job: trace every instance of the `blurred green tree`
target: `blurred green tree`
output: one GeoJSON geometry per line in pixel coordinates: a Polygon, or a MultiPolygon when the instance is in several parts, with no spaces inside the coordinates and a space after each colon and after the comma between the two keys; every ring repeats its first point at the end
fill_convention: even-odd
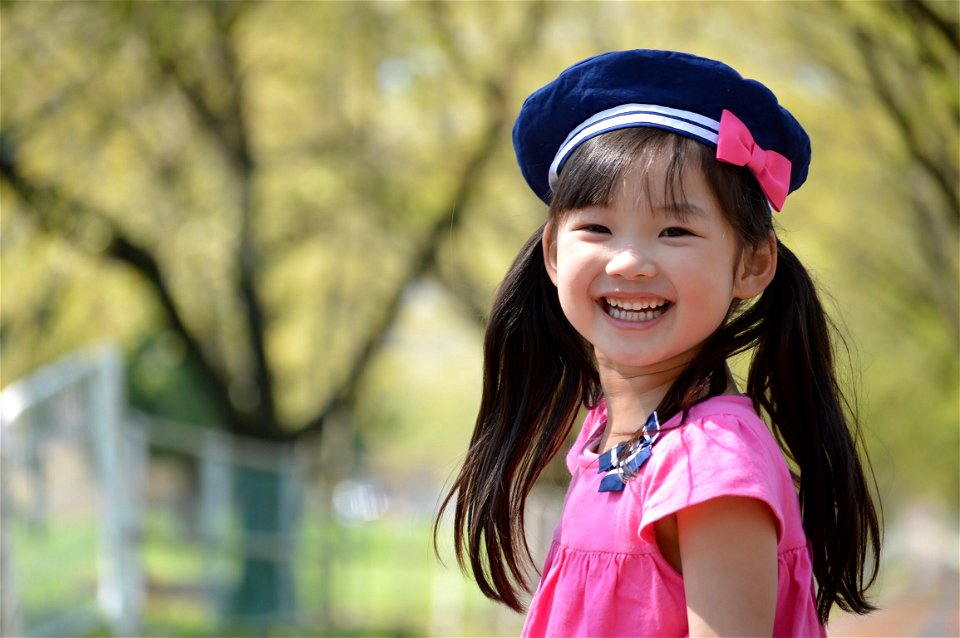
{"type": "MultiPolygon", "coordinates": [[[[444,4],[407,6],[402,30],[395,28],[396,6],[366,3],[300,5],[294,13],[282,6],[245,3],[54,5],[5,4],[5,52],[19,59],[6,79],[20,90],[5,91],[0,173],[20,202],[15,213],[79,251],[129,267],[173,334],[222,426],[237,434],[273,441],[291,441],[322,429],[332,413],[351,410],[361,377],[395,321],[407,288],[433,270],[447,237],[457,230],[496,148],[508,135],[512,114],[508,98],[520,49],[535,43],[546,7],[540,3],[520,4],[506,12],[487,12],[492,56],[473,56],[452,32],[444,4]]],[[[235,612],[252,618],[290,613],[292,581],[285,563],[249,558],[235,597],[235,612]]],[[[276,476],[247,469],[240,478],[243,520],[249,533],[275,533],[284,529],[276,511],[276,476]]]]}
{"type": "MultiPolygon", "coordinates": [[[[862,419],[888,505],[935,498],[954,510],[960,497],[960,471],[956,455],[942,453],[960,445],[960,355],[960,81],[960,16],[957,3],[907,0],[881,3],[833,2],[794,4],[791,23],[804,54],[828,74],[818,80],[832,82],[840,101],[829,116],[813,123],[816,142],[811,184],[833,183],[811,207],[812,234],[821,234],[819,253],[828,252],[818,265],[829,270],[830,289],[858,352],[863,371],[862,419]]],[[[822,92],[812,91],[810,100],[823,100],[822,92]]]]}
{"type": "MultiPolygon", "coordinates": [[[[895,278],[897,288],[910,295],[913,306],[927,307],[941,317],[955,350],[960,347],[960,288],[957,284],[958,257],[957,238],[960,231],[960,157],[958,153],[960,118],[960,19],[956,3],[910,0],[878,3],[824,3],[825,14],[844,36],[811,51],[843,81],[853,102],[864,96],[875,101],[887,117],[902,146],[901,189],[912,211],[910,227],[916,248],[925,262],[928,277],[935,285],[916,286],[908,272],[898,272],[894,263],[883,269],[884,275],[895,278]]],[[[867,262],[876,266],[876,253],[867,262]]]]}

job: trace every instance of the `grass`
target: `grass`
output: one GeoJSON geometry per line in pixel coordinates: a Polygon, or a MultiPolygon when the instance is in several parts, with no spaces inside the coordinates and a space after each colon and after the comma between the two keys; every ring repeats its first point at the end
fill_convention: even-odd
{"type": "Polygon", "coordinates": [[[52,519],[45,523],[31,523],[18,517],[10,522],[7,531],[11,536],[11,546],[15,548],[11,558],[11,572],[17,587],[17,601],[20,627],[25,628],[35,627],[42,633],[58,632],[60,623],[75,624],[87,623],[97,615],[98,556],[99,530],[93,519],[52,519]]]}
{"type": "MultiPolygon", "coordinates": [[[[431,522],[386,519],[349,527],[334,521],[309,518],[302,522],[295,540],[294,578],[297,595],[297,621],[294,626],[271,629],[270,636],[421,636],[433,633],[447,635],[515,635],[519,630],[519,619],[510,624],[512,614],[495,609],[454,567],[442,567],[433,555],[431,522]]],[[[219,552],[203,550],[170,533],[169,522],[158,518],[154,523],[166,533],[146,534],[142,551],[148,582],[152,584],[145,609],[143,629],[146,635],[244,635],[246,629],[230,625],[219,613],[240,570],[235,547],[239,540],[235,535],[219,552]],[[203,574],[213,574],[222,586],[219,590],[203,590],[203,574]],[[212,591],[217,595],[205,598],[212,591]]]]}
{"type": "MultiPolygon", "coordinates": [[[[271,629],[269,636],[329,636],[515,635],[519,630],[519,619],[488,602],[454,565],[440,566],[433,553],[431,521],[384,518],[373,522],[349,526],[311,514],[302,520],[295,538],[293,571],[297,596],[296,620],[291,626],[271,629]]],[[[213,636],[248,633],[243,627],[234,627],[221,614],[227,595],[240,574],[239,531],[233,528],[220,548],[205,547],[172,510],[151,509],[139,535],[139,555],[145,589],[140,633],[145,636],[213,636]]],[[[98,616],[97,593],[100,528],[92,513],[83,520],[55,520],[39,528],[16,519],[10,525],[21,630],[36,634],[103,635],[103,619],[98,616]]]]}

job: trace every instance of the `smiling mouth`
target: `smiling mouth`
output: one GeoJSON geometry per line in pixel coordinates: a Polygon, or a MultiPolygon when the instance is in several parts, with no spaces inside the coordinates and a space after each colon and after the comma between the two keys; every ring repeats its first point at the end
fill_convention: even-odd
{"type": "Polygon", "coordinates": [[[660,316],[671,306],[671,302],[662,299],[633,301],[610,298],[604,298],[602,306],[607,314],[616,319],[628,321],[650,321],[660,316]]]}

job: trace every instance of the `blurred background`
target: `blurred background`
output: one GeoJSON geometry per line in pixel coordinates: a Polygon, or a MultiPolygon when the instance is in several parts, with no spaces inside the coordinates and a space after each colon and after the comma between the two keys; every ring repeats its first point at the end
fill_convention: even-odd
{"type": "MultiPolygon", "coordinates": [[[[718,58],[771,87],[811,134],[814,152],[809,181],[777,216],[781,236],[815,274],[852,352],[846,380],[859,394],[863,431],[884,505],[886,553],[875,596],[882,610],[867,617],[832,616],[831,635],[960,635],[958,565],[960,307],[958,303],[959,6],[956,2],[338,3],[8,2],[0,3],[0,196],[2,399],[2,633],[6,636],[167,636],[516,635],[523,619],[484,600],[453,561],[449,523],[439,528],[441,564],[432,553],[432,520],[440,496],[464,454],[479,399],[482,330],[493,291],[521,245],[545,218],[545,208],[526,188],[513,159],[509,130],[525,96],[583,57],[622,47],[670,48],[718,58]]],[[[539,561],[557,516],[566,478],[557,463],[549,465],[531,503],[530,537],[539,561]]]]}

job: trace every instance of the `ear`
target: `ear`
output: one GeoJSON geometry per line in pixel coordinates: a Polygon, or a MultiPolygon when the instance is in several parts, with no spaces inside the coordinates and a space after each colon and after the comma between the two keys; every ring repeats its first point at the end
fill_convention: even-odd
{"type": "Polygon", "coordinates": [[[750,299],[762,293],[770,283],[775,275],[777,264],[777,242],[775,233],[771,230],[765,241],[761,242],[756,248],[743,250],[734,285],[734,297],[740,299],[750,299]]]}
{"type": "Polygon", "coordinates": [[[549,220],[544,226],[542,236],[542,246],[544,262],[548,275],[556,287],[557,283],[557,253],[556,234],[553,222],[549,220]]]}

